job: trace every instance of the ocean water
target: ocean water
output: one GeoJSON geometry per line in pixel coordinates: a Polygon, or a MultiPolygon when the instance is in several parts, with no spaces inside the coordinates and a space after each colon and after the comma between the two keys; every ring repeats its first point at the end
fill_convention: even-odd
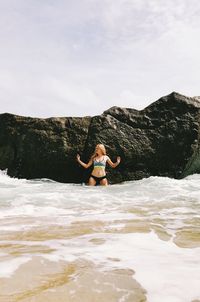
{"type": "Polygon", "coordinates": [[[200,175],[193,175],[181,180],[177,180],[164,177],[151,177],[137,181],[126,182],[106,187],[92,187],[74,184],[64,184],[45,179],[36,180],[14,179],[6,175],[5,171],[0,171],[0,301],[4,302],[9,301],[36,302],[49,301],[56,302],[69,301],[94,302],[98,301],[111,302],[135,302],[139,301],[160,302],[185,302],[200,301],[200,175]]]}

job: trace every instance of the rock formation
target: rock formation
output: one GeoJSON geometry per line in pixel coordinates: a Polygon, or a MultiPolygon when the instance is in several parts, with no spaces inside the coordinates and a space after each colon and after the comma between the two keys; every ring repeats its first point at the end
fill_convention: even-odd
{"type": "Polygon", "coordinates": [[[117,154],[121,156],[122,162],[116,169],[108,168],[108,179],[112,183],[143,178],[153,175],[180,178],[190,174],[200,172],[199,139],[200,100],[196,97],[192,98],[174,92],[161,98],[144,109],[140,111],[128,108],[114,107],[107,110],[100,115],[92,117],[71,117],[49,118],[45,119],[25,117],[5,113],[0,115],[0,169],[7,169],[7,174],[14,177],[31,179],[36,178],[49,178],[57,181],[78,183],[87,181],[91,169],[86,170],[79,166],[75,159],[78,151],[83,161],[88,161],[97,143],[105,144],[109,157],[115,162],[117,154]]]}

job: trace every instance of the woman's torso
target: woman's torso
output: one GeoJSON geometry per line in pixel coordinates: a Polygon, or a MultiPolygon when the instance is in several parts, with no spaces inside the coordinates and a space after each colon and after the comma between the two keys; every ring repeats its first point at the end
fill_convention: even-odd
{"type": "Polygon", "coordinates": [[[106,166],[107,156],[105,155],[102,156],[98,158],[96,156],[93,160],[93,168],[92,175],[96,176],[97,177],[101,177],[106,175],[105,168],[106,166]]]}

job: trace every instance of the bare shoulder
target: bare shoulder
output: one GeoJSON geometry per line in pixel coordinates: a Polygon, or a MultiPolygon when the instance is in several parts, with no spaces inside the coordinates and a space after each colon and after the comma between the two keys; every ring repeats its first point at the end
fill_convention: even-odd
{"type": "Polygon", "coordinates": [[[105,157],[105,161],[111,160],[109,159],[111,158],[107,155],[105,155],[104,159],[105,157]]]}

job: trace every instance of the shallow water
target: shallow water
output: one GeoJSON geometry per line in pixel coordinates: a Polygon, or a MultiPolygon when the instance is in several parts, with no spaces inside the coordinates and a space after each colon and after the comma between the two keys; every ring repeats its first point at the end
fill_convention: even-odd
{"type": "Polygon", "coordinates": [[[75,301],[88,302],[99,301],[110,302],[114,301],[125,302],[131,301],[168,302],[200,301],[200,175],[193,175],[181,180],[158,177],[152,177],[137,181],[126,182],[122,184],[105,187],[92,187],[69,184],[63,184],[45,179],[41,180],[26,180],[12,179],[1,171],[0,179],[0,301],[47,302],[75,301]]]}

